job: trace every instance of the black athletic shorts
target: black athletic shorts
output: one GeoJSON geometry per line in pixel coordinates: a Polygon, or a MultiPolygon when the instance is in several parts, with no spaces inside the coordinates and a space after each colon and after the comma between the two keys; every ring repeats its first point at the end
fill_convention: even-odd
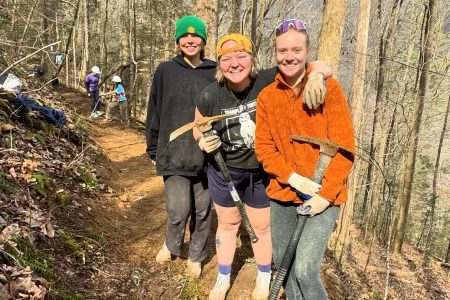
{"type": "MultiPolygon", "coordinates": [[[[239,195],[243,203],[253,208],[265,208],[270,207],[270,200],[265,191],[268,184],[268,175],[261,169],[252,169],[250,170],[228,167],[232,180],[239,195]]],[[[225,207],[231,207],[235,206],[234,201],[230,193],[230,188],[220,171],[213,165],[209,164],[207,173],[208,181],[208,187],[212,200],[218,205],[225,207]]]]}

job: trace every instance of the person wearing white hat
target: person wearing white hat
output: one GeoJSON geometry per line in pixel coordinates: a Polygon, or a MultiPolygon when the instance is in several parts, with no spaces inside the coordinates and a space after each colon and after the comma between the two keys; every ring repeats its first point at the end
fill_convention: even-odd
{"type": "Polygon", "coordinates": [[[112,80],[116,88],[112,91],[101,95],[101,96],[114,95],[114,99],[106,103],[106,122],[111,120],[111,111],[113,107],[119,106],[121,120],[124,125],[129,126],[128,109],[128,102],[126,97],[125,90],[121,83],[122,81],[118,75],[114,75],[112,80]]]}
{"type": "Polygon", "coordinates": [[[97,66],[93,66],[90,73],[86,76],[85,83],[85,87],[88,92],[88,96],[90,96],[91,100],[91,113],[90,117],[91,117],[95,118],[99,116],[98,111],[100,107],[99,86],[99,82],[100,80],[99,75],[101,72],[99,67],[97,66]]]}

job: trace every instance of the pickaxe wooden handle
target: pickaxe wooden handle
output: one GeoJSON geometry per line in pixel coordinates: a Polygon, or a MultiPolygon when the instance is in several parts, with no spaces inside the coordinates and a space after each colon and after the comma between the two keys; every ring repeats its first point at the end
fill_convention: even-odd
{"type": "MultiPolygon", "coordinates": [[[[219,149],[218,148],[215,152],[211,153],[213,155],[216,162],[227,183],[229,191],[240,214],[243,224],[245,228],[248,233],[252,243],[256,243],[258,239],[250,222],[241,199],[234,185],[230,174],[227,168],[219,149]]],[[[193,122],[187,124],[179,128],[170,134],[170,138],[169,141],[171,141],[180,135],[196,126],[202,133],[206,137],[214,135],[212,128],[212,123],[224,119],[236,116],[234,115],[217,115],[210,117],[203,117],[193,122]]]]}
{"type": "MultiPolygon", "coordinates": [[[[280,266],[277,272],[276,278],[272,284],[270,291],[269,300],[275,300],[284,281],[290,266],[295,255],[298,243],[307,220],[307,216],[299,215],[298,216],[295,229],[291,236],[280,266]]],[[[312,179],[315,183],[321,184],[325,172],[332,158],[340,151],[346,151],[351,153],[353,152],[330,141],[310,137],[298,136],[292,136],[292,140],[318,145],[320,146],[320,153],[319,160],[315,169],[312,179]]]]}

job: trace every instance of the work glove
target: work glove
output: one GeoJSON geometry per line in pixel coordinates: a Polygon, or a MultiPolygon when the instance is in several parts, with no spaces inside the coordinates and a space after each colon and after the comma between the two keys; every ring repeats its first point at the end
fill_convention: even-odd
{"type": "Polygon", "coordinates": [[[308,77],[308,80],[305,86],[303,96],[303,103],[306,104],[309,109],[317,109],[324,101],[325,95],[327,91],[326,86],[322,72],[311,72],[308,77]]]}
{"type": "Polygon", "coordinates": [[[212,135],[210,136],[206,136],[208,137],[203,136],[199,139],[198,144],[201,150],[202,150],[208,153],[211,153],[220,147],[221,143],[221,142],[220,138],[216,135],[212,135]]]}
{"type": "Polygon", "coordinates": [[[317,193],[318,191],[321,187],[321,185],[313,181],[294,172],[289,178],[288,180],[288,184],[302,194],[302,198],[310,198],[306,196],[311,196],[317,193]]]}
{"type": "Polygon", "coordinates": [[[156,160],[155,162],[152,158],[151,160],[151,164],[155,166],[156,166],[156,160]]]}
{"type": "Polygon", "coordinates": [[[298,206],[297,209],[298,214],[306,216],[310,216],[312,217],[324,211],[330,204],[330,202],[325,199],[317,194],[316,193],[313,197],[308,200],[304,201],[303,205],[298,206]]]}

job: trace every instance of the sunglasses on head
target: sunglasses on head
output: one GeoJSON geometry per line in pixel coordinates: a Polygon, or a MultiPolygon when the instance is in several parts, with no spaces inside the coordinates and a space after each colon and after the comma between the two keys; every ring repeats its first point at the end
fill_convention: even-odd
{"type": "Polygon", "coordinates": [[[276,35],[278,35],[286,32],[291,28],[298,30],[306,30],[306,23],[305,23],[302,21],[295,19],[287,19],[289,20],[285,20],[279,24],[276,28],[276,35]]]}

